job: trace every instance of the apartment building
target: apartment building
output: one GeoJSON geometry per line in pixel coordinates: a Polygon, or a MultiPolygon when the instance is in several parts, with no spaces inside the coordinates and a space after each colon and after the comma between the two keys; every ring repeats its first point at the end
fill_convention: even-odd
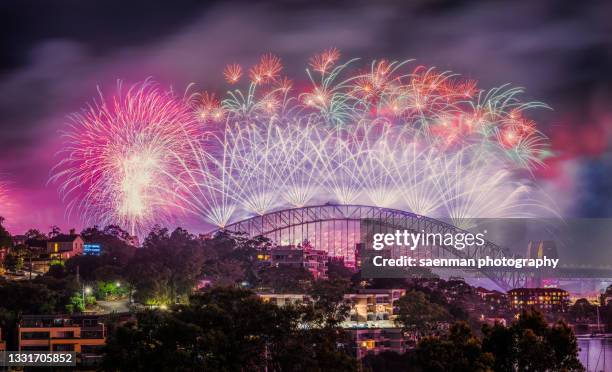
{"type": "Polygon", "coordinates": [[[345,303],[350,306],[350,319],[344,322],[344,326],[349,327],[361,324],[367,324],[371,326],[384,327],[395,327],[394,321],[397,313],[397,309],[394,304],[401,296],[405,295],[405,289],[362,289],[355,293],[345,294],[344,299],[345,303]]]}
{"type": "MultiPolygon", "coordinates": [[[[341,325],[349,333],[351,340],[351,350],[358,360],[369,354],[377,354],[384,351],[391,351],[402,353],[406,351],[408,338],[404,334],[401,328],[394,323],[397,313],[397,308],[393,305],[401,296],[405,295],[405,289],[362,289],[357,292],[344,295],[344,301],[350,308],[350,315],[341,325]]],[[[258,296],[265,302],[281,307],[289,305],[307,304],[313,301],[308,294],[289,294],[259,293],[258,296]]]]}
{"type": "Polygon", "coordinates": [[[400,353],[404,353],[407,348],[407,344],[406,339],[401,328],[360,328],[358,329],[351,329],[347,330],[351,338],[351,347],[354,355],[358,360],[368,355],[375,355],[386,351],[390,351],[400,353]]]}
{"type": "Polygon", "coordinates": [[[544,312],[566,312],[569,306],[569,293],[563,289],[553,288],[517,288],[508,291],[508,296],[510,307],[514,311],[534,308],[544,312]]]}
{"type": "Polygon", "coordinates": [[[76,352],[80,363],[87,365],[94,364],[101,359],[101,351],[105,344],[106,338],[106,330],[100,316],[92,315],[27,315],[22,317],[18,327],[19,351],[67,351],[76,352]]]}
{"type": "MultiPolygon", "coordinates": [[[[405,294],[405,289],[363,289],[354,293],[344,294],[344,303],[350,307],[349,317],[341,325],[346,328],[358,328],[362,326],[377,327],[387,327],[391,328],[396,327],[394,322],[397,314],[397,309],[394,303],[405,294]]],[[[313,301],[309,295],[295,293],[291,294],[265,293],[258,293],[258,296],[265,302],[274,304],[281,307],[290,304],[307,304],[313,301]]]]}
{"type": "Polygon", "coordinates": [[[494,290],[489,290],[479,286],[476,290],[476,294],[479,296],[482,303],[485,307],[484,312],[489,315],[497,315],[506,314],[508,307],[508,296],[504,293],[494,290]]]}
{"type": "Polygon", "coordinates": [[[326,279],[327,277],[328,262],[329,258],[326,251],[321,250],[317,250],[309,246],[306,246],[301,248],[285,247],[274,248],[267,253],[261,253],[260,255],[268,259],[272,266],[277,266],[302,267],[311,273],[314,279],[326,279]]]}
{"type": "Polygon", "coordinates": [[[303,294],[286,294],[264,293],[257,294],[262,300],[264,302],[273,304],[281,307],[289,305],[298,305],[312,302],[310,296],[303,294]]]}

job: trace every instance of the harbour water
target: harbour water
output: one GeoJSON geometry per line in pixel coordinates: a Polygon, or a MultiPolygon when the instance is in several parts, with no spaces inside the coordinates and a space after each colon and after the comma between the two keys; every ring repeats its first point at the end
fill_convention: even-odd
{"type": "Polygon", "coordinates": [[[612,339],[608,338],[599,338],[595,337],[593,338],[578,338],[578,345],[580,349],[579,354],[580,360],[588,372],[612,372],[612,339]]]}

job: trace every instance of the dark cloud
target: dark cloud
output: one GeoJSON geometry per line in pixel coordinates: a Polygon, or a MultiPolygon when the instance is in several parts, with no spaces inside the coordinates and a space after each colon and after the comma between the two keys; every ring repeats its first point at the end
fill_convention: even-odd
{"type": "Polygon", "coordinates": [[[612,153],[608,153],[601,157],[593,159],[587,159],[583,162],[579,172],[579,183],[576,208],[578,215],[591,218],[609,218],[612,214],[612,153]]]}
{"type": "Polygon", "coordinates": [[[154,42],[162,35],[175,32],[198,16],[208,7],[214,3],[196,0],[181,0],[170,3],[141,0],[124,1],[110,0],[101,3],[73,0],[50,0],[46,1],[26,0],[7,0],[0,4],[1,23],[6,37],[2,41],[2,49],[6,53],[0,64],[0,71],[6,71],[27,63],[29,51],[33,46],[51,39],[67,39],[89,45],[93,53],[102,54],[114,49],[154,42]]]}
{"type": "MultiPolygon", "coordinates": [[[[609,186],[594,167],[609,167],[610,100],[612,96],[612,29],[608,20],[612,5],[609,1],[570,2],[549,0],[522,2],[490,1],[350,1],[220,2],[182,1],[164,2],[111,0],[103,2],[22,0],[1,2],[0,6],[3,56],[0,60],[0,172],[11,173],[16,185],[27,197],[24,203],[29,207],[35,204],[41,221],[61,214],[61,205],[53,188],[45,186],[58,144],[57,133],[68,113],[77,110],[95,94],[97,83],[106,91],[113,89],[118,78],[134,81],[152,76],[162,83],[181,89],[191,82],[222,91],[220,72],[226,62],[252,63],[264,52],[274,52],[282,57],[291,76],[302,76],[308,55],[331,46],[339,47],[346,57],[416,59],[420,63],[453,70],[480,81],[482,87],[493,87],[507,82],[527,87],[526,99],[541,100],[551,105],[555,111],[539,111],[534,115],[552,139],[560,160],[551,164],[554,177],[545,188],[560,198],[574,199],[567,190],[597,200],[603,200],[601,193],[609,186]],[[573,180],[572,188],[562,184],[560,174],[570,168],[582,170],[564,176],[573,180]]],[[[600,213],[585,202],[579,214],[600,213]]]]}

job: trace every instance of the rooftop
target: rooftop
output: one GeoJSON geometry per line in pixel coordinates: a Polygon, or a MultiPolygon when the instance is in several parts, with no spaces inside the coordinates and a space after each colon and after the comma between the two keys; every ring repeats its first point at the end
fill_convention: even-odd
{"type": "Polygon", "coordinates": [[[72,242],[81,236],[77,234],[58,234],[58,235],[50,239],[49,242],[72,242]]]}
{"type": "Polygon", "coordinates": [[[23,315],[19,324],[22,327],[67,327],[72,326],[74,327],[91,326],[100,324],[102,319],[100,315],[79,314],[80,315],[57,314],[59,315],[23,315]]]}

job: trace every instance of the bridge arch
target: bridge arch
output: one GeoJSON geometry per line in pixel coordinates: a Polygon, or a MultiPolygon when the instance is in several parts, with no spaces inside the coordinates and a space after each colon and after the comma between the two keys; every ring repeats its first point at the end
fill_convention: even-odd
{"type": "MultiPolygon", "coordinates": [[[[395,229],[405,229],[418,232],[435,233],[459,233],[464,231],[442,221],[401,210],[363,205],[325,204],[280,210],[252,217],[226,226],[225,230],[244,233],[251,237],[264,236],[281,245],[296,245],[306,240],[310,242],[318,249],[326,250],[330,256],[341,256],[350,265],[355,263],[355,251],[361,242],[360,227],[363,220],[375,221],[387,227],[395,229]]],[[[461,250],[445,246],[434,247],[426,250],[416,250],[409,253],[418,258],[428,257],[435,258],[472,258],[476,259],[487,256],[494,258],[511,257],[513,256],[508,250],[486,240],[484,246],[471,246],[461,250]]],[[[526,277],[516,270],[492,269],[482,269],[478,271],[502,289],[506,290],[523,285],[526,277]]]]}

